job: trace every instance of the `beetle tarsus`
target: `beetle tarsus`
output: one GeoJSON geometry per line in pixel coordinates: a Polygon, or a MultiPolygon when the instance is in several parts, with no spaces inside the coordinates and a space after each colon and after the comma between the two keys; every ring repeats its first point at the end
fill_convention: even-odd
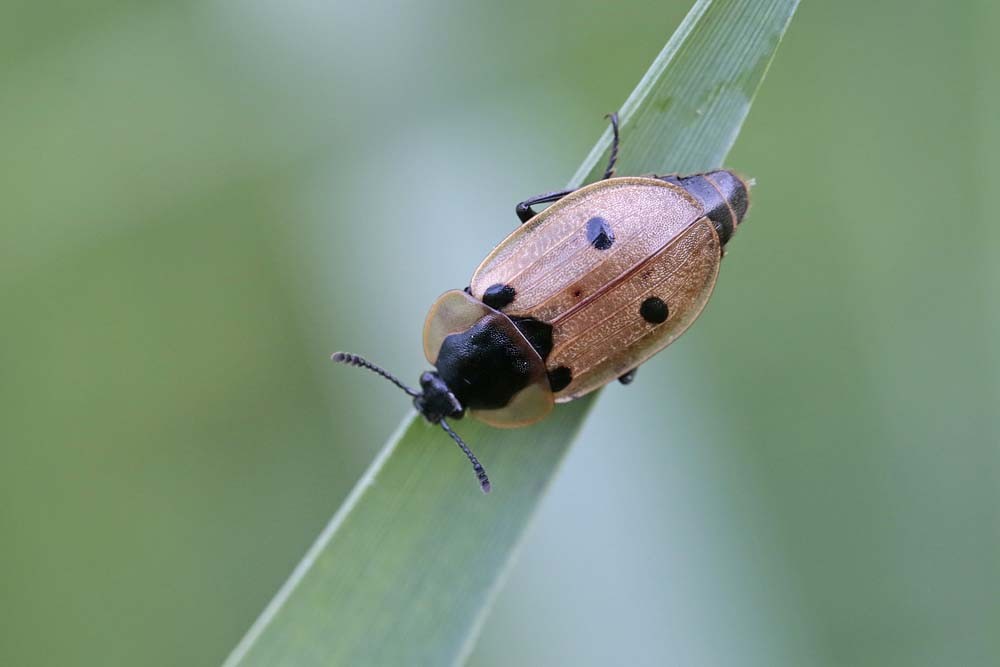
{"type": "Polygon", "coordinates": [[[518,204],[515,210],[522,224],[527,222],[537,214],[532,208],[533,205],[544,203],[552,203],[575,191],[575,189],[567,189],[565,190],[557,191],[535,196],[518,204]]]}

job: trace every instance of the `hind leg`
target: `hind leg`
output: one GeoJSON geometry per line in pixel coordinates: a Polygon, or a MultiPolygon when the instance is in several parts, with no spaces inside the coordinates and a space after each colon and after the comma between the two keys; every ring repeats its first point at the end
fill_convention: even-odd
{"type": "Polygon", "coordinates": [[[626,373],[619,377],[618,380],[622,385],[627,385],[631,384],[635,377],[637,373],[638,368],[634,368],[626,373]]]}

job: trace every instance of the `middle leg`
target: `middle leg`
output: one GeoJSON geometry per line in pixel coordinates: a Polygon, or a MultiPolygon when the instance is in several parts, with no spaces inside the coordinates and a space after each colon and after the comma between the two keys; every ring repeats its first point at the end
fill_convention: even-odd
{"type": "MultiPolygon", "coordinates": [[[[532,207],[537,204],[552,203],[575,191],[575,188],[552,192],[536,196],[519,203],[515,209],[516,213],[522,224],[526,222],[537,214],[532,207]]],[[[601,180],[607,180],[613,176],[618,156],[620,135],[618,115],[615,111],[607,116],[611,124],[613,133],[611,150],[607,167],[601,180]]]]}

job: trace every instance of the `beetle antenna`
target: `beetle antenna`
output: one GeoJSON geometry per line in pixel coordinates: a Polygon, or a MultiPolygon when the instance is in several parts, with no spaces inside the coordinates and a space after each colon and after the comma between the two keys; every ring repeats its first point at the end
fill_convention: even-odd
{"type": "Polygon", "coordinates": [[[378,366],[357,355],[343,352],[336,352],[331,357],[332,361],[348,365],[360,367],[367,369],[390,381],[410,396],[415,398],[421,395],[420,393],[406,385],[390,373],[378,366]]]}
{"type": "Polygon", "coordinates": [[[484,494],[490,493],[491,489],[491,484],[484,468],[468,446],[443,418],[439,423],[443,429],[458,445],[466,455],[471,463],[479,481],[484,494]]]}

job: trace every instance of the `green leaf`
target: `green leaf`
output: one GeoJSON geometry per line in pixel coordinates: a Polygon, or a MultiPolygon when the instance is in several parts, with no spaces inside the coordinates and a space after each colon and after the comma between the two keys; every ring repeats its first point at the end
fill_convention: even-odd
{"type": "MultiPolygon", "coordinates": [[[[547,420],[526,429],[499,431],[467,419],[455,425],[484,463],[493,481],[493,494],[483,497],[465,458],[441,430],[409,415],[290,577],[227,660],[227,665],[442,665],[462,660],[469,651],[528,523],[594,401],[594,395],[557,408],[547,420]]],[[[796,6],[797,0],[698,0],[621,110],[623,140],[617,174],[696,172],[720,166],[731,147],[796,6]]],[[[600,177],[611,139],[607,130],[569,185],[576,186],[600,177]]]]}

